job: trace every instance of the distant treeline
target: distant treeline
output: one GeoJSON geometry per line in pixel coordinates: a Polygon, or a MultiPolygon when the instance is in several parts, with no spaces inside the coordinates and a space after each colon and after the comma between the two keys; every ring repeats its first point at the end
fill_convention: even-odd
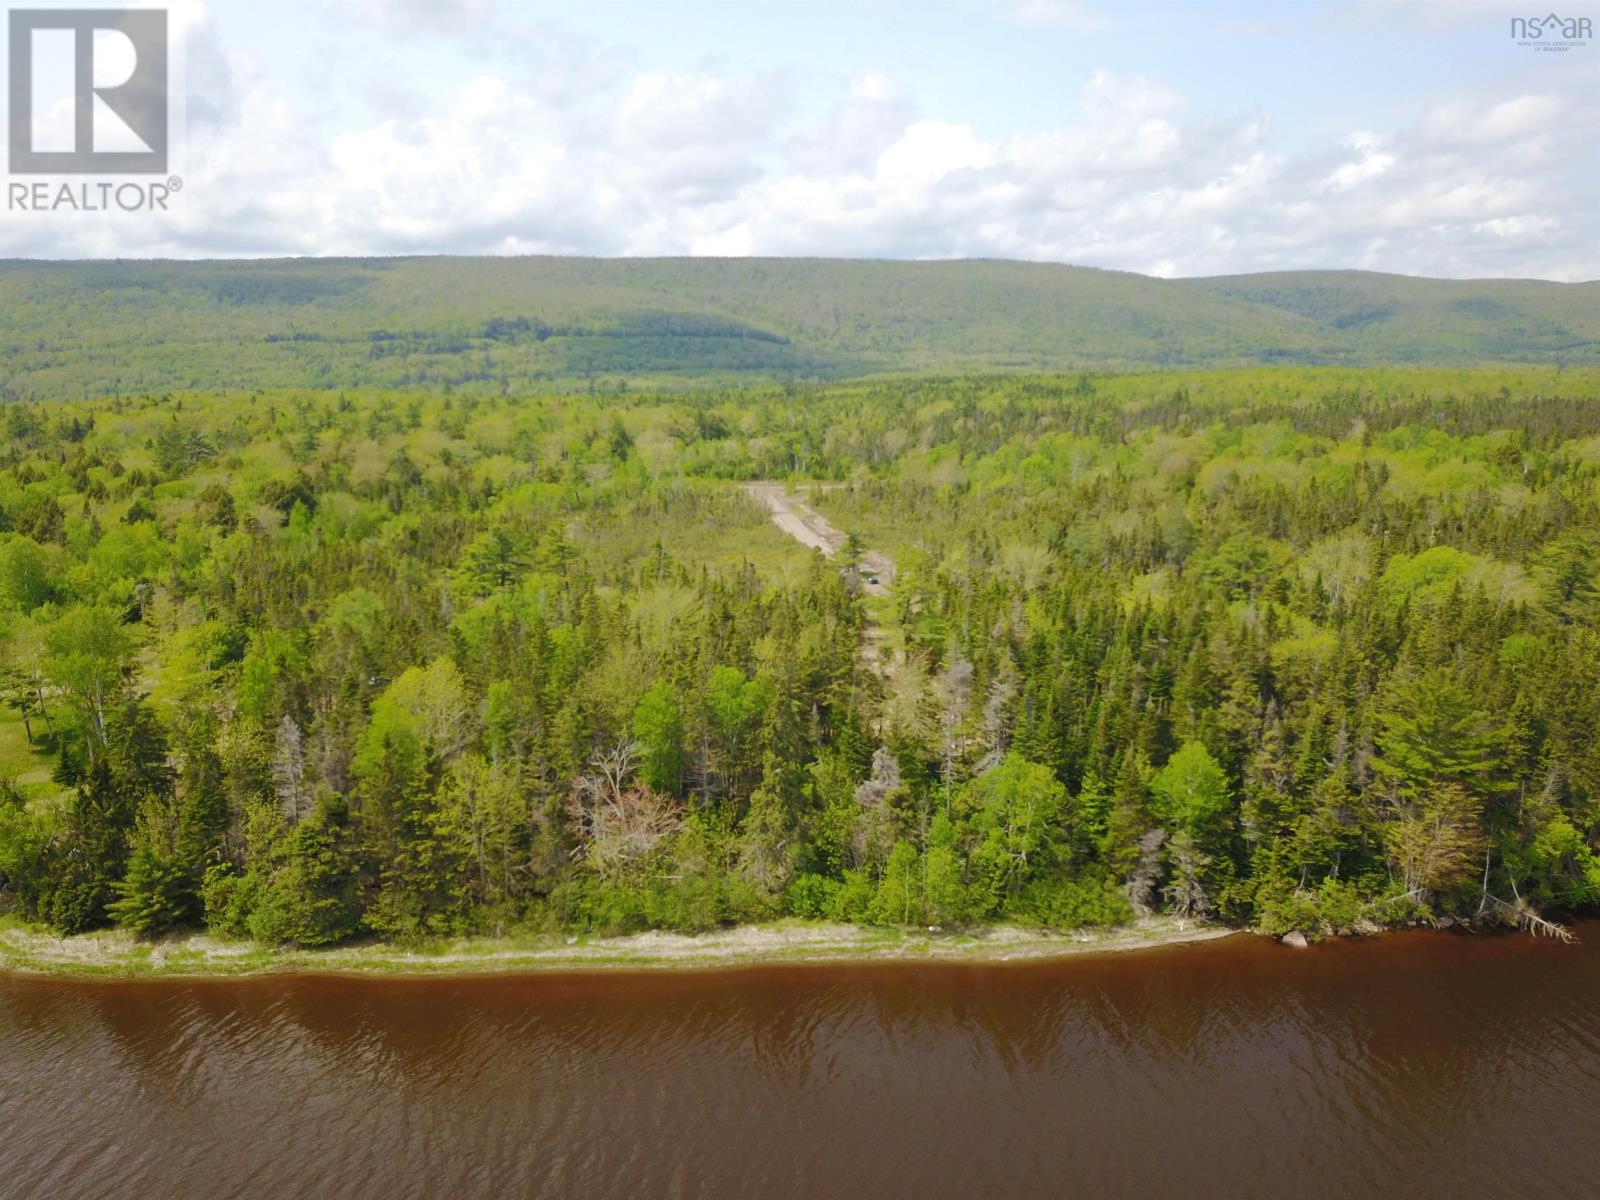
{"type": "Polygon", "coordinates": [[[895,373],[1096,370],[1263,364],[1429,365],[1532,364],[1569,368],[1600,364],[1600,285],[1519,280],[1430,280],[1362,272],[1301,272],[1180,280],[1036,263],[737,259],[409,258],[238,262],[0,263],[0,395],[46,399],[259,387],[372,387],[499,394],[553,387],[564,390],[851,378],[895,373]]]}

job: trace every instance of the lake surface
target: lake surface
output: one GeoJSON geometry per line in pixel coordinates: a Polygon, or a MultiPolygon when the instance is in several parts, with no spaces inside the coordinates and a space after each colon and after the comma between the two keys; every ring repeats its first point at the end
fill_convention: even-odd
{"type": "Polygon", "coordinates": [[[1512,936],[1406,934],[1294,952],[1256,938],[1038,965],[777,967],[714,973],[410,980],[295,977],[180,983],[79,982],[0,976],[0,1196],[11,1197],[658,1197],[1220,1197],[1600,1195],[1600,924],[1588,924],[1577,947],[1512,936]]]}

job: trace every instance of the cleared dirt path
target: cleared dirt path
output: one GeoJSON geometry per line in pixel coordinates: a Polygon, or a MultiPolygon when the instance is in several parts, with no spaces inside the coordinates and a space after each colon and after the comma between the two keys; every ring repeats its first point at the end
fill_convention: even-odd
{"type": "MultiPolygon", "coordinates": [[[[847,537],[801,498],[790,494],[783,483],[759,482],[745,485],[747,492],[766,508],[778,528],[802,544],[831,556],[844,548],[847,537]]],[[[886,596],[893,582],[894,562],[882,553],[868,550],[863,553],[861,559],[862,588],[867,595],[886,596]]]]}
{"type": "MultiPolygon", "coordinates": [[[[802,544],[831,556],[844,547],[848,537],[802,499],[789,493],[784,483],[758,482],[745,485],[747,493],[765,507],[779,529],[802,544]]],[[[887,555],[871,550],[863,552],[860,562],[859,583],[864,595],[887,598],[894,580],[895,564],[887,555]]],[[[863,633],[861,656],[870,671],[882,678],[893,671],[895,655],[890,649],[886,631],[869,614],[863,633]]]]}

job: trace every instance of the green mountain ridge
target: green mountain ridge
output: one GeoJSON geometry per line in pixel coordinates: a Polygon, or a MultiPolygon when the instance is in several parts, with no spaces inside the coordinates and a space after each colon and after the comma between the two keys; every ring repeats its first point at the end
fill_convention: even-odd
{"type": "Polygon", "coordinates": [[[825,379],[917,372],[959,373],[1239,366],[1262,363],[1461,366],[1482,363],[1589,365],[1600,363],[1600,282],[1570,284],[1533,280],[1439,280],[1356,271],[1309,271],[1172,280],[1090,268],[994,260],[916,262],[804,259],[436,258],[0,263],[0,395],[26,399],[210,388],[375,386],[493,391],[640,384],[673,386],[750,380],[825,379]]]}

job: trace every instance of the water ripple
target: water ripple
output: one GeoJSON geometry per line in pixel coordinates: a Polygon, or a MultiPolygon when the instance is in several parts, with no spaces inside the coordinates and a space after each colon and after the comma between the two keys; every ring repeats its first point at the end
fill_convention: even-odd
{"type": "Polygon", "coordinates": [[[686,1196],[1264,1196],[1596,1194],[1591,1132],[1600,1125],[1600,951],[1518,938],[1393,937],[1293,954],[1255,938],[1153,954],[1015,967],[789,967],[721,974],[426,980],[287,979],[118,985],[0,977],[0,1196],[150,1196],[686,1196]]]}

